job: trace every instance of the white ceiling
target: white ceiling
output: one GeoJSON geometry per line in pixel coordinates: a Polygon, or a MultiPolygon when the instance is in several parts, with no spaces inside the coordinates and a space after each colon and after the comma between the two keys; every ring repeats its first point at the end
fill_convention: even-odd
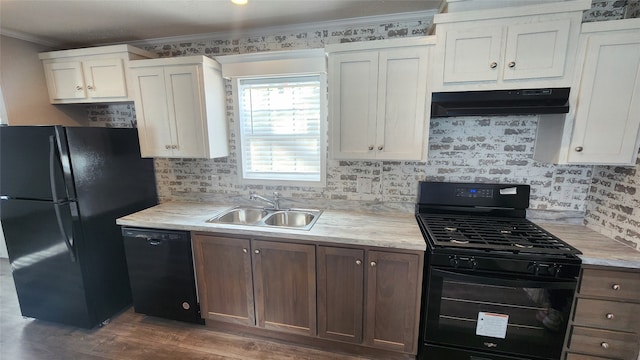
{"type": "Polygon", "coordinates": [[[0,0],[0,33],[59,48],[136,41],[149,39],[221,32],[244,31],[260,28],[391,14],[405,13],[437,9],[442,0],[249,0],[249,5],[239,6],[231,4],[230,0],[0,0]]]}

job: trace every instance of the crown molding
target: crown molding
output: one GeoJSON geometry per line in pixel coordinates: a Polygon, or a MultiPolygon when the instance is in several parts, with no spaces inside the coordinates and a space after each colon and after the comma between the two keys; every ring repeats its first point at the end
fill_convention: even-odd
{"type": "MultiPolygon", "coordinates": [[[[386,23],[402,21],[424,21],[433,22],[433,17],[437,12],[437,10],[427,10],[423,11],[380,15],[316,22],[312,22],[292,25],[264,27],[260,28],[234,31],[214,32],[180,36],[167,37],[130,41],[125,43],[135,46],[149,46],[172,43],[185,42],[194,42],[215,39],[225,39],[241,37],[260,36],[267,34],[291,33],[309,31],[325,28],[346,27],[354,27],[376,23],[386,23]]],[[[113,43],[98,44],[99,45],[113,45],[113,43]]]]}
{"type": "Polygon", "coordinates": [[[46,46],[52,48],[60,45],[61,43],[53,41],[39,37],[27,34],[20,32],[9,30],[0,28],[0,35],[9,37],[29,42],[40,45],[46,46]]]}

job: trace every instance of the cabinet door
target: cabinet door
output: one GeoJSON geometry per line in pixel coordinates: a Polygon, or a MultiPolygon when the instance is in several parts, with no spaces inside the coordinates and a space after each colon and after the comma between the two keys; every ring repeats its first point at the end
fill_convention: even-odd
{"type": "Polygon", "coordinates": [[[357,249],[347,249],[319,246],[318,251],[318,328],[320,337],[355,343],[361,343],[362,339],[364,304],[363,306],[364,271],[364,251],[357,249]]]}
{"type": "Polygon", "coordinates": [[[445,47],[444,70],[444,83],[482,81],[497,81],[499,74],[498,69],[503,67],[501,55],[503,32],[503,26],[486,26],[482,27],[473,27],[457,30],[450,30],[446,32],[445,47]]]}
{"type": "Polygon", "coordinates": [[[571,21],[567,19],[566,20],[514,25],[508,27],[504,62],[502,66],[503,80],[529,79],[555,77],[560,77],[564,75],[571,21]]]}
{"type": "Polygon", "coordinates": [[[422,286],[418,283],[419,277],[419,255],[368,251],[368,278],[367,282],[365,342],[369,345],[390,350],[401,351],[409,353],[415,351],[418,335],[415,330],[419,315],[417,304],[418,289],[422,286]]]}
{"type": "Polygon", "coordinates": [[[312,336],[316,336],[316,292],[315,269],[315,247],[311,245],[284,243],[254,240],[252,244],[253,254],[253,262],[257,326],[265,328],[312,336]]]}
{"type": "Polygon", "coordinates": [[[184,65],[180,66],[165,66],[165,80],[167,87],[169,127],[174,135],[174,148],[173,155],[177,157],[202,157],[205,153],[205,115],[202,105],[203,101],[202,86],[199,80],[201,76],[197,65],[184,65]]]}
{"type": "Polygon", "coordinates": [[[173,129],[169,120],[167,108],[167,96],[166,92],[164,72],[162,67],[149,67],[145,68],[132,68],[130,71],[134,84],[136,116],[137,118],[141,151],[142,157],[170,157],[172,154],[172,133],[173,129]]]}
{"type": "Polygon", "coordinates": [[[86,97],[86,92],[82,70],[81,62],[57,62],[55,63],[48,63],[44,64],[45,74],[51,102],[58,100],[83,99],[86,97]]]}
{"type": "Polygon", "coordinates": [[[588,40],[577,104],[574,128],[568,159],[570,163],[634,164],[638,152],[636,147],[640,125],[640,32],[633,33],[592,35],[588,40]]]}
{"type": "Polygon", "coordinates": [[[378,51],[332,54],[329,59],[329,86],[331,113],[331,151],[334,159],[371,159],[375,157],[378,75],[378,51]]]}
{"type": "Polygon", "coordinates": [[[125,77],[125,72],[122,59],[114,59],[92,60],[83,62],[83,70],[85,77],[88,97],[97,99],[102,98],[113,98],[118,97],[127,98],[127,89],[125,77]]]}
{"type": "Polygon", "coordinates": [[[243,239],[196,235],[194,235],[194,250],[199,296],[201,304],[201,314],[206,319],[249,325],[255,325],[255,319],[251,270],[250,241],[243,239]]]}
{"type": "Polygon", "coordinates": [[[427,87],[428,53],[427,46],[380,51],[379,64],[377,127],[377,139],[375,144],[376,158],[386,160],[421,160],[423,149],[423,124],[429,119],[425,119],[425,107],[427,87]]]}

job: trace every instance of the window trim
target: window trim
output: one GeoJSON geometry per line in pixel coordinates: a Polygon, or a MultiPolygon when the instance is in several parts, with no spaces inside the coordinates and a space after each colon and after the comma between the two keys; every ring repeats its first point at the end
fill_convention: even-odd
{"type": "Polygon", "coordinates": [[[306,74],[282,74],[267,76],[256,76],[236,77],[232,78],[232,84],[234,119],[234,127],[236,143],[235,153],[237,161],[237,173],[239,183],[243,185],[291,186],[298,187],[325,187],[327,174],[327,159],[328,139],[327,135],[328,123],[327,79],[326,73],[308,73],[306,74]],[[305,76],[317,76],[320,83],[320,177],[320,181],[286,180],[275,180],[265,179],[245,178],[243,173],[242,132],[240,120],[240,81],[250,79],[269,79],[297,77],[302,77],[305,76]]]}

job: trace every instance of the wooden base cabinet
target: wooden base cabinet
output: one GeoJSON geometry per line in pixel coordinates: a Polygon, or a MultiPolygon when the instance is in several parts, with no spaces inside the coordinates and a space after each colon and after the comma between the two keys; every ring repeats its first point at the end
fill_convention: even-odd
{"type": "Polygon", "coordinates": [[[640,274],[639,270],[586,265],[583,270],[570,323],[566,344],[566,360],[582,359],[637,360],[639,355],[640,341],[640,274]]]}
{"type": "Polygon", "coordinates": [[[243,239],[212,236],[194,235],[193,240],[193,245],[199,296],[202,316],[207,319],[246,325],[255,325],[255,316],[253,282],[251,266],[250,239],[243,239]]]}
{"type": "Polygon", "coordinates": [[[417,353],[418,333],[423,256],[422,252],[381,250],[376,248],[344,248],[309,242],[300,243],[287,240],[233,237],[194,232],[192,239],[201,311],[205,319],[215,321],[212,325],[227,323],[252,327],[253,331],[275,330],[281,334],[276,337],[312,344],[335,344],[337,348],[364,353],[375,351],[387,354],[392,358],[412,356],[417,353]]]}
{"type": "Polygon", "coordinates": [[[196,234],[193,236],[196,270],[202,314],[206,319],[253,326],[305,335],[316,335],[315,245],[309,245],[196,234]]]}
{"type": "Polygon", "coordinates": [[[318,317],[320,337],[358,343],[377,348],[414,354],[417,350],[417,328],[419,316],[419,295],[418,291],[421,287],[421,261],[419,255],[372,250],[349,249],[319,246],[318,251],[318,317]]]}

